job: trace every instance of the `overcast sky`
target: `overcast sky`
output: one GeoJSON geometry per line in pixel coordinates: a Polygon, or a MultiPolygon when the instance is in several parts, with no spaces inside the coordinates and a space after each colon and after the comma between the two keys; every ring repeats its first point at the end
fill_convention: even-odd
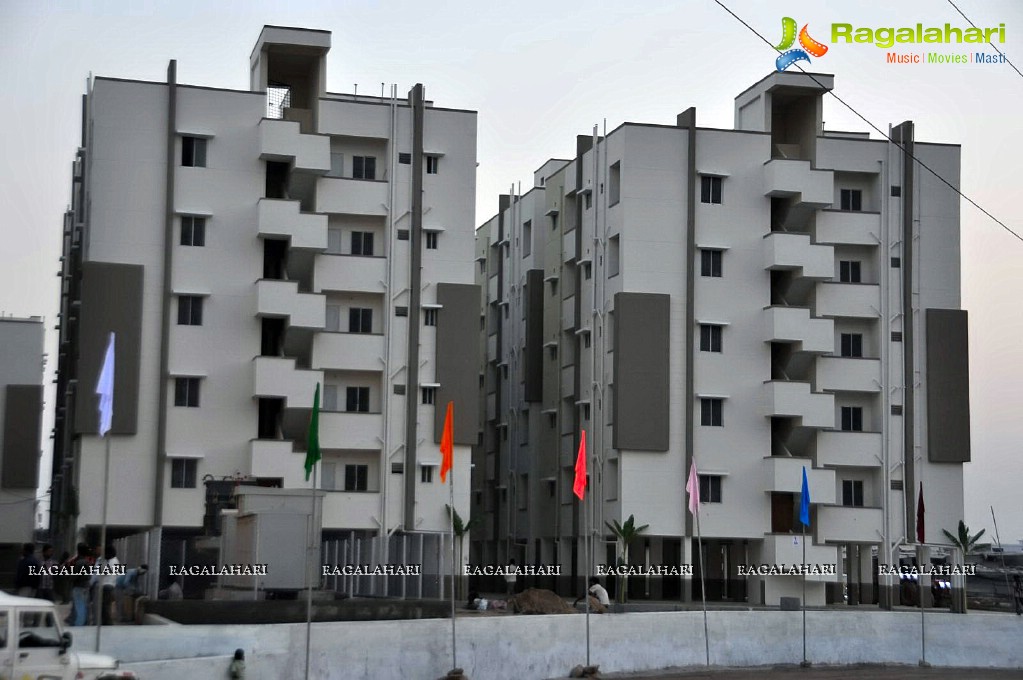
{"type": "MultiPolygon", "coordinates": [[[[80,100],[89,74],[162,81],[169,59],[177,59],[179,83],[247,89],[248,56],[263,24],[292,25],[333,31],[327,78],[329,91],[376,93],[383,83],[396,83],[402,93],[419,81],[438,105],[479,111],[477,225],[496,212],[497,196],[515,181],[529,187],[533,171],[549,157],[572,157],[575,134],[589,134],[595,123],[612,129],[624,121],[673,124],[676,113],[696,105],[700,126],[732,127],[734,96],[773,70],[774,51],[711,0],[568,3],[530,0],[508,3],[450,0],[292,2],[181,0],[166,2],[56,2],[52,0],[0,0],[0,131],[3,152],[0,161],[0,243],[0,312],[47,317],[47,352],[54,358],[61,220],[68,201],[70,163],[80,138],[80,100]]],[[[811,68],[836,75],[836,93],[881,128],[913,119],[918,140],[962,144],[962,191],[1019,233],[1023,231],[1019,185],[1023,152],[1023,78],[1006,65],[888,65],[882,48],[831,42],[830,25],[835,21],[870,27],[967,25],[948,2],[851,2],[722,0],[773,44],[780,40],[782,15],[791,16],[832,49],[811,68]]],[[[963,304],[970,314],[972,463],[966,466],[966,520],[973,530],[992,527],[989,505],[994,504],[1003,543],[1023,540],[1023,416],[1023,311],[1023,244],[964,201],[961,211],[963,304]]],[[[979,26],[1005,25],[1006,42],[998,46],[1023,70],[1023,2],[957,0],[956,4],[979,26]]],[[[869,127],[831,98],[824,99],[826,128],[866,131],[869,127]]],[[[47,409],[45,432],[52,425],[52,409],[47,409]]],[[[47,374],[47,404],[54,398],[47,374]]]]}

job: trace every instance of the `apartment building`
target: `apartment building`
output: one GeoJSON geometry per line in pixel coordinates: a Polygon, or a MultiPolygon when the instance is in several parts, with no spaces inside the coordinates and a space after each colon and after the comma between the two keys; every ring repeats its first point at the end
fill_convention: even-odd
{"type": "MultiPolygon", "coordinates": [[[[326,92],[327,31],[265,26],[251,54],[247,91],[179,84],[174,60],[163,83],[94,77],[83,98],[82,139],[73,164],[73,197],[64,222],[57,421],[55,435],[53,528],[69,545],[101,523],[104,442],[97,435],[95,386],[108,333],[116,333],[115,405],[110,440],[109,523],[112,536],[157,530],[165,549],[217,531],[217,517],[238,484],[307,490],[304,467],[307,429],[317,383],[321,388],[319,488],[323,490],[322,532],[366,537],[446,529],[448,494],[435,471],[445,405],[455,402],[455,475],[468,480],[470,445],[477,443],[477,291],[473,279],[473,221],[475,201],[476,112],[435,106],[418,84],[405,96],[326,92]]],[[[468,483],[456,488],[455,506],[467,514],[468,483]]]]}
{"type": "Polygon", "coordinates": [[[13,566],[21,554],[21,544],[32,541],[34,535],[41,442],[41,422],[43,403],[44,325],[41,317],[20,318],[0,315],[0,552],[7,557],[5,571],[13,571],[13,566]]]}
{"type": "Polygon", "coordinates": [[[801,596],[802,580],[791,576],[738,576],[738,565],[793,564],[806,563],[836,564],[836,574],[807,577],[807,602],[897,603],[897,587],[876,579],[875,563],[898,562],[898,546],[916,543],[916,508],[920,485],[926,498],[926,541],[941,542],[941,529],[955,527],[963,512],[962,464],[970,460],[966,311],[960,310],[959,196],[920,164],[959,185],[960,147],[915,141],[912,121],[893,127],[890,141],[823,128],[822,105],[834,77],[774,72],[736,97],[734,130],[698,127],[695,109],[684,111],[673,125],[626,123],[609,132],[577,137],[575,158],[549,161],[535,172],[532,187],[501,197],[496,215],[477,229],[477,281],[481,284],[484,359],[481,363],[481,444],[474,449],[472,509],[486,521],[473,540],[474,560],[562,565],[563,574],[585,575],[588,562],[580,537],[596,533],[596,563],[614,564],[615,543],[606,523],[634,516],[637,525],[650,525],[630,547],[632,565],[693,564],[695,578],[630,579],[631,597],[698,598],[699,560],[694,520],[686,510],[685,483],[694,456],[700,473],[703,559],[707,599],[777,604],[783,596],[801,596]],[[581,430],[587,430],[592,520],[572,493],[573,466],[581,430]],[[798,517],[803,467],[810,483],[811,520],[804,546],[798,517]]]}

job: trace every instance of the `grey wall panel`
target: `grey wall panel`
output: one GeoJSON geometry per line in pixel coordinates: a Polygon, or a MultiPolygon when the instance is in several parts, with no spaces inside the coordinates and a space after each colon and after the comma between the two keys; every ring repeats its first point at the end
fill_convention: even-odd
{"type": "Polygon", "coordinates": [[[479,311],[480,287],[474,284],[461,284],[439,283],[437,287],[437,301],[443,308],[439,310],[436,335],[437,339],[436,376],[439,384],[435,404],[435,442],[439,443],[442,432],[447,402],[454,401],[454,440],[456,444],[476,445],[478,430],[476,419],[479,406],[478,372],[479,368],[479,311]]]}
{"type": "Polygon", "coordinates": [[[40,430],[43,405],[42,385],[7,385],[4,404],[3,425],[2,473],[0,473],[0,486],[7,489],[36,489],[40,451],[40,430]]]}
{"type": "Polygon", "coordinates": [[[525,296],[526,306],[525,343],[524,356],[525,402],[541,402],[543,397],[543,270],[535,269],[527,272],[525,296]]]}
{"type": "Polygon", "coordinates": [[[928,436],[928,460],[935,463],[962,463],[971,461],[970,435],[968,336],[968,316],[965,310],[926,309],[925,316],[927,385],[926,392],[928,436]]]}
{"type": "Polygon", "coordinates": [[[98,430],[98,401],[95,390],[110,332],[116,333],[115,353],[114,409],[111,434],[133,434],[137,432],[143,280],[144,266],[98,262],[85,262],[82,267],[79,356],[79,374],[81,382],[77,391],[75,428],[78,434],[96,434],[98,430]]]}
{"type": "Polygon", "coordinates": [[[670,296],[665,294],[617,293],[615,298],[614,351],[614,374],[615,396],[613,407],[613,445],[615,449],[667,451],[669,443],[669,421],[670,405],[669,386],[670,296]]]}

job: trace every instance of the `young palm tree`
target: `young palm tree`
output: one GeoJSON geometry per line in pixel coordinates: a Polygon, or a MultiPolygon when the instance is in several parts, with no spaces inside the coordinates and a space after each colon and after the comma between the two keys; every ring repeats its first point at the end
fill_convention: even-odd
{"type": "MultiPolygon", "coordinates": [[[[445,504],[445,506],[452,518],[454,532],[456,539],[456,573],[461,567],[463,560],[463,548],[464,538],[479,522],[478,518],[471,518],[468,522],[464,522],[456,510],[449,505],[445,504]]],[[[457,592],[456,597],[464,599],[466,597],[465,588],[465,582],[464,578],[457,578],[457,592]]]]}
{"type": "Polygon", "coordinates": [[[945,529],[941,531],[952,544],[962,550],[964,557],[973,550],[981,547],[978,543],[979,540],[986,531],[983,529],[971,537],[969,529],[962,519],[958,525],[958,536],[954,535],[945,529]]]}
{"type": "MultiPolygon", "coordinates": [[[[619,563],[627,567],[629,563],[629,546],[633,539],[640,535],[650,525],[635,526],[634,516],[630,515],[625,522],[621,524],[616,520],[604,523],[615,536],[618,544],[619,563]]],[[[618,589],[617,599],[620,604],[625,602],[627,587],[627,576],[623,576],[620,581],[621,585],[618,589]]]]}

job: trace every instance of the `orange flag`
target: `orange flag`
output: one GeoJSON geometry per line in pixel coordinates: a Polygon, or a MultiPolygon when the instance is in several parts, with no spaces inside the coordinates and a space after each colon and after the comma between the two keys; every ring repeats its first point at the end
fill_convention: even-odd
{"type": "Polygon", "coordinates": [[[441,483],[445,483],[448,472],[452,469],[453,457],[453,402],[448,401],[446,413],[440,445],[440,450],[442,457],[440,472],[441,483]]]}
{"type": "Polygon", "coordinates": [[[581,430],[581,436],[575,469],[575,476],[573,488],[574,493],[580,500],[584,499],[586,484],[587,473],[586,458],[586,439],[585,430],[581,430]]]}

